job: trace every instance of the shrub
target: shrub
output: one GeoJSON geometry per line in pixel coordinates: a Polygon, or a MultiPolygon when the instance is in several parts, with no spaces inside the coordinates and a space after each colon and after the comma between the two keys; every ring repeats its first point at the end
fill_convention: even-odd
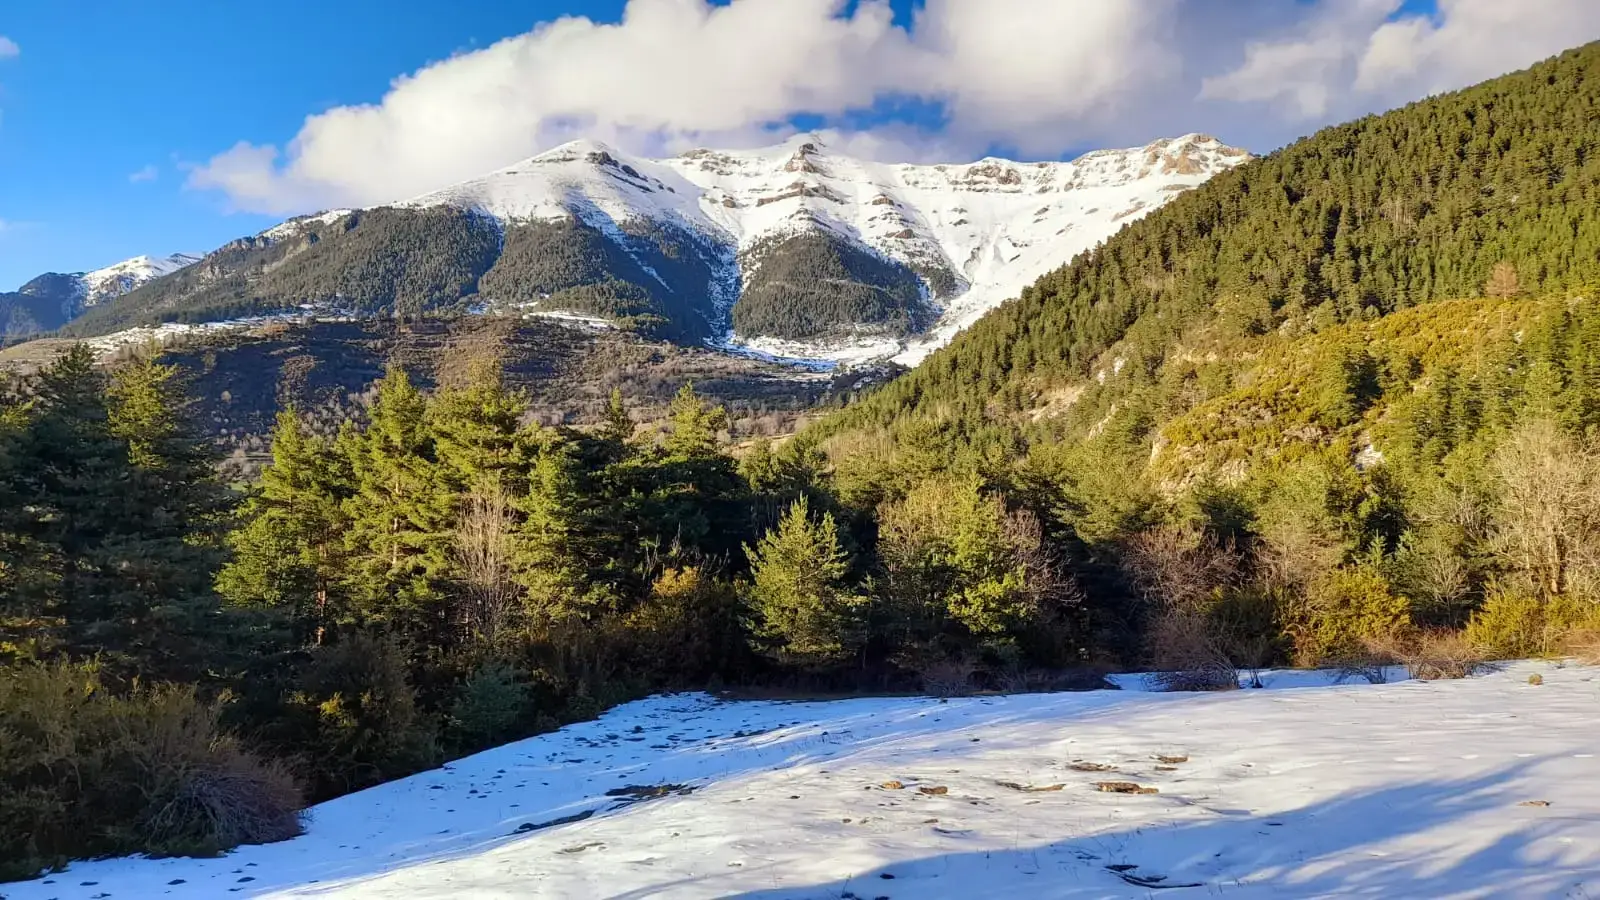
{"type": "Polygon", "coordinates": [[[715,577],[703,566],[668,567],[653,580],[649,594],[624,620],[630,644],[637,648],[640,667],[659,675],[667,684],[701,683],[720,670],[726,670],[746,653],[747,642],[740,619],[739,597],[730,584],[715,577]]]}
{"type": "Polygon", "coordinates": [[[1600,628],[1586,628],[1570,632],[1565,638],[1562,649],[1565,654],[1586,665],[1600,665],[1600,628]]]}
{"type": "Polygon", "coordinates": [[[1569,634],[1600,626],[1600,606],[1588,601],[1559,597],[1545,600],[1522,594],[1503,592],[1493,594],[1471,618],[1466,631],[1467,639],[1489,657],[1503,659],[1550,656],[1560,653],[1569,634]]]}
{"type": "Polygon", "coordinates": [[[1163,690],[1180,691],[1206,691],[1233,690],[1239,688],[1239,672],[1228,652],[1224,641],[1211,620],[1202,613],[1179,609],[1169,609],[1160,614],[1152,624],[1150,635],[1150,656],[1157,671],[1148,677],[1151,684],[1163,690]]]}
{"type": "Polygon", "coordinates": [[[942,698],[969,696],[974,692],[973,677],[977,668],[971,661],[964,658],[956,659],[936,659],[919,666],[918,673],[924,692],[931,696],[942,698]]]}
{"type": "Polygon", "coordinates": [[[241,844],[282,840],[300,833],[301,793],[287,771],[247,753],[219,725],[219,706],[200,701],[191,688],[159,687],[119,696],[106,689],[93,666],[22,666],[0,676],[0,879],[31,877],[71,859],[140,852],[156,855],[211,855],[241,844]]]}
{"type": "Polygon", "coordinates": [[[1472,677],[1489,669],[1490,663],[1479,646],[1475,644],[1461,631],[1441,629],[1416,632],[1394,637],[1369,639],[1365,642],[1370,658],[1403,665],[1411,678],[1426,681],[1472,677]]]}
{"type": "Polygon", "coordinates": [[[449,714],[449,730],[453,748],[459,752],[471,752],[493,746],[515,736],[519,725],[528,720],[530,709],[528,690],[516,670],[503,662],[490,661],[480,665],[461,683],[449,714]]]}
{"type": "Polygon", "coordinates": [[[277,737],[285,751],[300,753],[318,797],[332,796],[367,787],[426,768],[437,761],[433,723],[418,711],[412,685],[408,682],[404,652],[393,640],[358,634],[337,643],[317,648],[299,677],[297,689],[290,695],[277,737]]]}
{"type": "Polygon", "coordinates": [[[1314,665],[1335,660],[1356,658],[1363,652],[1365,640],[1390,638],[1405,632],[1411,625],[1407,600],[1391,593],[1385,580],[1368,569],[1355,567],[1338,570],[1312,583],[1292,632],[1297,656],[1303,664],[1314,665]]]}

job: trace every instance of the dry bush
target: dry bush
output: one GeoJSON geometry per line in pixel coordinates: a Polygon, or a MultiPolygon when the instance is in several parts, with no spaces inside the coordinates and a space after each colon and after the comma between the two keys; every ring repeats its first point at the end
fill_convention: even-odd
{"type": "Polygon", "coordinates": [[[1150,652],[1155,671],[1148,680],[1159,689],[1175,691],[1204,691],[1233,690],[1239,688],[1239,671],[1230,657],[1225,642],[1205,615],[1187,610],[1168,609],[1154,621],[1150,634],[1150,652]]]}
{"type": "Polygon", "coordinates": [[[1220,543],[1190,527],[1161,526],[1140,532],[1123,546],[1123,565],[1139,593],[1152,606],[1195,610],[1205,604],[1220,591],[1236,586],[1245,570],[1240,554],[1230,545],[1220,543]]]}
{"type": "Polygon", "coordinates": [[[1336,674],[1336,681],[1342,683],[1359,679],[1370,684],[1388,684],[1390,667],[1402,664],[1392,651],[1392,641],[1368,639],[1360,652],[1352,653],[1331,662],[1336,674]]]}
{"type": "Polygon", "coordinates": [[[1566,655],[1585,665],[1600,665],[1600,629],[1580,629],[1568,633],[1563,641],[1563,650],[1566,655]]]}
{"type": "Polygon", "coordinates": [[[242,752],[229,741],[213,746],[208,758],[175,772],[170,796],[149,811],[139,829],[145,836],[144,848],[148,853],[181,855],[217,853],[242,844],[268,843],[289,839],[302,833],[299,811],[302,798],[300,788],[287,768],[276,762],[262,762],[242,752]]]}
{"type": "Polygon", "coordinates": [[[1492,666],[1480,647],[1473,642],[1462,631],[1446,630],[1427,630],[1396,636],[1369,638],[1364,642],[1373,658],[1394,660],[1405,667],[1411,678],[1424,681],[1468,678],[1490,670],[1492,666]]]}
{"type": "Polygon", "coordinates": [[[942,698],[970,696],[974,691],[973,677],[977,667],[968,659],[942,659],[929,662],[920,666],[918,672],[924,692],[931,696],[942,698]]]}
{"type": "Polygon", "coordinates": [[[65,665],[19,666],[0,674],[0,880],[27,877],[71,859],[140,852],[158,855],[214,854],[240,844],[282,840],[300,833],[301,792],[285,768],[247,754],[219,725],[220,708],[197,698],[190,688],[162,687],[118,695],[103,685],[93,667],[65,665]]]}

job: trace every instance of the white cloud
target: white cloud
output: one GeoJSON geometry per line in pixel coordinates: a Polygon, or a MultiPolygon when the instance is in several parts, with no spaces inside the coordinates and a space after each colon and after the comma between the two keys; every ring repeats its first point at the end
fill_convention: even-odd
{"type": "Polygon", "coordinates": [[[1462,87],[1527,65],[1600,35],[1600,1],[1576,0],[1439,0],[1432,14],[1402,14],[1400,0],[1321,0],[1303,20],[1283,35],[1247,43],[1242,64],[1227,73],[1203,79],[1200,98],[1268,104],[1300,120],[1338,119],[1462,87]]]}
{"type": "Polygon", "coordinates": [[[897,96],[947,103],[951,132],[974,144],[1003,139],[1042,149],[1074,119],[1099,113],[1132,84],[1154,15],[1173,0],[930,0],[912,30],[896,27],[885,0],[864,0],[847,16],[844,0],[736,0],[723,7],[700,0],[632,0],[618,25],[567,17],[477,51],[459,55],[396,80],[379,104],[338,108],[309,118],[286,148],[241,143],[190,173],[191,186],[224,190],[239,208],[284,213],[317,205],[368,204],[401,198],[489,170],[576,136],[594,137],[642,151],[690,143],[748,143],[770,139],[795,114],[837,115],[897,96]]]}
{"type": "Polygon", "coordinates": [[[0,35],[0,60],[4,60],[14,58],[20,55],[20,48],[17,43],[4,35],[0,35]]]}
{"type": "Polygon", "coordinates": [[[576,137],[598,138],[637,152],[671,152],[693,145],[739,146],[772,141],[789,132],[789,119],[805,113],[838,123],[851,114],[902,101],[937,105],[944,119],[936,130],[892,123],[834,136],[842,146],[882,158],[971,157],[996,144],[1036,156],[1201,129],[1261,150],[1280,144],[1305,123],[1320,124],[1516,68],[1600,33],[1600,1],[1586,0],[1441,0],[1434,15],[1395,17],[1401,0],[1228,0],[926,0],[908,28],[897,26],[884,0],[811,0],[629,0],[622,21],[611,25],[571,16],[398,77],[379,102],[313,114],[285,145],[239,144],[190,170],[189,186],[220,191],[239,209],[277,213],[394,201],[471,177],[576,137]]]}
{"type": "Polygon", "coordinates": [[[130,183],[139,183],[153,181],[159,177],[159,168],[153,164],[148,164],[138,170],[129,174],[128,179],[130,183]]]}

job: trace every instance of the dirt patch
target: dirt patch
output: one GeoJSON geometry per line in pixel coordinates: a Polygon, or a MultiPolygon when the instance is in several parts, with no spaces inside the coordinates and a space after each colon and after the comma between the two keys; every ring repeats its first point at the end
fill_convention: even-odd
{"type": "Polygon", "coordinates": [[[1002,787],[1026,793],[1053,792],[1061,791],[1065,786],[1064,784],[1055,784],[1043,786],[1024,785],[1017,783],[1005,781],[997,781],[996,784],[1002,787]]]}
{"type": "Polygon", "coordinates": [[[1117,767],[1114,765],[1089,762],[1079,760],[1072,763],[1068,764],[1067,768],[1074,771],[1087,772],[1102,772],[1115,771],[1117,767]]]}
{"type": "Polygon", "coordinates": [[[623,804],[630,804],[672,795],[687,796],[693,792],[694,787],[680,784],[663,784],[646,786],[628,786],[612,789],[605,792],[606,796],[619,798],[623,804]]]}
{"type": "Polygon", "coordinates": [[[1143,786],[1133,782],[1109,781],[1096,783],[1096,788],[1101,792],[1125,794],[1137,794],[1141,795],[1158,794],[1160,789],[1143,786]]]}
{"type": "Polygon", "coordinates": [[[520,825],[514,830],[513,834],[523,834],[558,826],[583,821],[593,816],[596,811],[592,809],[540,823],[527,822],[520,825]]]}

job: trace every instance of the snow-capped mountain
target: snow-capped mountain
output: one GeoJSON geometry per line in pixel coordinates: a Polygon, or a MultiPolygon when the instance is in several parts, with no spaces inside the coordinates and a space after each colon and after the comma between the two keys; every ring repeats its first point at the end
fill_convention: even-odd
{"type": "Polygon", "coordinates": [[[993,158],[967,164],[905,165],[875,163],[832,152],[816,135],[802,135],[776,147],[745,151],[696,150],[667,160],[636,159],[597,142],[575,141],[507,168],[401,204],[412,209],[446,206],[491,216],[503,224],[575,220],[615,237],[642,222],[696,235],[724,250],[705,294],[726,303],[747,298],[774,250],[798,236],[820,235],[902,267],[921,280],[929,329],[898,333],[863,321],[851,340],[840,331],[797,339],[740,329],[732,341],[796,356],[864,357],[891,356],[911,364],[1041,276],[1187,189],[1250,157],[1206,135],[1192,134],[1135,148],[1094,152],[1069,162],[1022,163],[993,158]]]}
{"type": "Polygon", "coordinates": [[[82,307],[90,307],[125,294],[148,282],[172,273],[200,261],[201,255],[178,253],[165,257],[138,256],[112,265],[76,276],[82,290],[82,307]]]}
{"type": "Polygon", "coordinates": [[[200,260],[200,255],[175,254],[167,257],[138,256],[95,271],[82,273],[46,273],[30,280],[15,292],[0,294],[0,338],[17,338],[58,329],[89,309],[122,296],[145,284],[178,271],[200,260]]]}
{"type": "Polygon", "coordinates": [[[1094,152],[1068,162],[1023,163],[993,158],[958,165],[880,164],[833,151],[816,135],[801,135],[773,148],[738,151],[695,150],[670,159],[637,158],[591,140],[569,143],[490,174],[397,204],[297,217],[256,235],[231,242],[204,257],[141,258],[78,277],[83,315],[66,326],[83,337],[176,321],[195,323],[310,308],[334,308],[356,315],[494,308],[608,324],[664,339],[802,359],[916,361],[1029,284],[1178,194],[1251,157],[1206,135],[1192,134],[1135,148],[1094,152]]]}

